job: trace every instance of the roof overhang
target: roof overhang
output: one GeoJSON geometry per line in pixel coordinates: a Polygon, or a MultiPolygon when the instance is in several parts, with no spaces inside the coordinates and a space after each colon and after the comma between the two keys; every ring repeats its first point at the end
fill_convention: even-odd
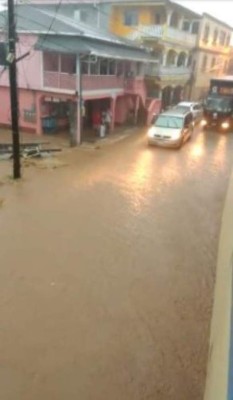
{"type": "Polygon", "coordinates": [[[105,42],[88,40],[82,37],[69,37],[69,38],[62,36],[46,36],[41,35],[39,39],[35,45],[35,49],[41,51],[55,52],[67,54],[88,55],[92,55],[107,58],[119,60],[125,60],[149,63],[158,63],[158,60],[155,59],[144,49],[119,45],[113,45],[105,42]]]}

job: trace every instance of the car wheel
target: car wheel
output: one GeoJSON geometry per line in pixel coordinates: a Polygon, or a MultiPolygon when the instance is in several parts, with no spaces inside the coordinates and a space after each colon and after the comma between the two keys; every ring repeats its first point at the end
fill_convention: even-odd
{"type": "Polygon", "coordinates": [[[181,149],[184,143],[184,137],[182,137],[182,138],[178,144],[177,143],[176,149],[179,150],[181,149]]]}

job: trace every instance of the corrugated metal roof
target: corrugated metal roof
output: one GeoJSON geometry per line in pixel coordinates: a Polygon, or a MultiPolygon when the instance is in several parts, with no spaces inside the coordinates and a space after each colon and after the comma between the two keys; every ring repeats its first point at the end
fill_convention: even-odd
{"type": "Polygon", "coordinates": [[[88,39],[83,37],[72,37],[68,38],[64,36],[60,36],[56,35],[47,37],[41,36],[35,46],[36,50],[47,51],[51,51],[56,52],[78,54],[85,54],[94,55],[107,58],[128,60],[149,62],[154,63],[159,62],[152,57],[144,49],[136,48],[130,48],[125,46],[119,45],[113,45],[109,43],[101,41],[93,40],[88,39]]]}

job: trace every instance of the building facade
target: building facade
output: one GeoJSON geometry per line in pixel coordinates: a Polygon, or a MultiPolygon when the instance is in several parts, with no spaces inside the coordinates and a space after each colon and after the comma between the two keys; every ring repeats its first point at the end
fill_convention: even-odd
{"type": "Polygon", "coordinates": [[[224,76],[228,73],[231,51],[230,43],[231,43],[232,28],[221,21],[220,21],[208,14],[203,14],[200,25],[199,33],[198,33],[196,46],[193,52],[192,75],[192,84],[191,95],[193,99],[201,99],[206,96],[209,86],[209,82],[211,78],[224,76]]]}
{"type": "Polygon", "coordinates": [[[192,68],[192,56],[196,43],[200,24],[201,16],[184,7],[170,1],[151,1],[132,1],[116,2],[112,4],[110,24],[110,31],[147,46],[153,49],[154,57],[159,60],[159,67],[154,69],[149,69],[147,75],[147,82],[148,90],[160,97],[164,108],[179,101],[184,98],[188,98],[190,94],[190,88],[192,68]]]}
{"type": "MultiPolygon", "coordinates": [[[[80,143],[85,137],[85,132],[89,131],[95,124],[96,115],[107,110],[111,110],[111,125],[109,130],[113,130],[115,125],[130,122],[136,123],[139,117],[146,123],[150,123],[154,114],[160,111],[160,100],[149,97],[145,82],[145,72],[148,65],[154,65],[155,61],[147,50],[137,46],[114,35],[109,35],[95,27],[90,27],[66,16],[60,14],[54,21],[54,13],[47,10],[29,5],[18,6],[17,15],[17,29],[18,33],[17,50],[17,58],[29,51],[30,55],[18,63],[19,106],[20,116],[20,127],[40,134],[47,131],[56,130],[66,131],[74,143],[80,143]]],[[[2,106],[0,110],[0,125],[9,125],[10,121],[9,87],[8,75],[2,66],[0,81],[0,93],[2,106]]],[[[5,17],[4,12],[0,18],[1,34],[1,41],[6,40],[5,17]]]]}

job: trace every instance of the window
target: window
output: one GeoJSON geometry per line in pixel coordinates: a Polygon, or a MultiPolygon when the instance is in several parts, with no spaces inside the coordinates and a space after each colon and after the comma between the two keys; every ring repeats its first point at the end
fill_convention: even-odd
{"type": "Polygon", "coordinates": [[[202,67],[202,71],[206,71],[207,65],[207,57],[206,54],[203,58],[202,67]]]}
{"type": "Polygon", "coordinates": [[[221,31],[220,34],[220,38],[219,42],[221,46],[224,46],[225,42],[226,34],[224,31],[221,31]]]}
{"type": "Polygon", "coordinates": [[[138,25],[138,11],[136,10],[126,10],[124,13],[124,25],[129,26],[133,26],[138,25]]]}
{"type": "Polygon", "coordinates": [[[179,17],[176,11],[174,11],[171,17],[170,24],[171,27],[177,28],[179,23],[179,17]]]}
{"type": "Polygon", "coordinates": [[[80,20],[84,22],[87,22],[88,18],[88,14],[87,10],[80,10],[80,20]]]}
{"type": "Polygon", "coordinates": [[[190,21],[186,20],[184,21],[183,22],[182,30],[185,31],[189,32],[190,30],[190,21]]]}
{"type": "Polygon", "coordinates": [[[76,72],[76,59],[75,55],[61,55],[61,71],[62,73],[75,74],[76,72]]]}
{"type": "Polygon", "coordinates": [[[108,60],[106,59],[100,59],[100,75],[108,75],[108,60]]]}
{"type": "Polygon", "coordinates": [[[207,26],[206,24],[204,32],[203,41],[208,42],[210,29],[208,24],[207,26]]]}
{"type": "Polygon", "coordinates": [[[161,15],[160,14],[156,12],[155,15],[155,16],[154,20],[156,25],[160,25],[161,23],[161,15]]]}
{"type": "Polygon", "coordinates": [[[45,52],[43,55],[43,57],[44,71],[51,72],[58,72],[59,70],[59,55],[55,53],[51,53],[45,52]]]}
{"type": "Polygon", "coordinates": [[[95,60],[91,60],[90,63],[90,74],[93,75],[99,75],[99,59],[95,60]]]}
{"type": "Polygon", "coordinates": [[[35,123],[36,121],[36,114],[35,110],[28,110],[24,109],[23,112],[23,117],[24,121],[32,123],[35,123]]]}
{"type": "Polygon", "coordinates": [[[213,44],[216,44],[217,43],[218,35],[218,31],[216,28],[214,31],[213,42],[213,44]]]}
{"type": "Polygon", "coordinates": [[[82,60],[81,63],[81,73],[84,75],[88,75],[89,73],[89,60],[82,60]]]}
{"type": "Polygon", "coordinates": [[[167,66],[174,66],[176,63],[177,54],[176,53],[174,50],[169,50],[168,54],[167,55],[167,66]]]}
{"type": "Polygon", "coordinates": [[[198,21],[194,21],[192,25],[192,34],[198,34],[199,30],[199,22],[198,21]]]}
{"type": "Polygon", "coordinates": [[[211,68],[214,68],[216,63],[216,58],[214,57],[213,56],[211,64],[211,68]]]}
{"type": "Polygon", "coordinates": [[[185,117],[184,126],[187,127],[192,123],[193,119],[192,114],[190,113],[185,117]]]}
{"type": "Polygon", "coordinates": [[[228,35],[226,41],[226,46],[229,46],[230,44],[231,39],[231,35],[228,35]]]}
{"type": "Polygon", "coordinates": [[[117,76],[120,76],[124,74],[125,70],[125,66],[124,62],[120,61],[118,61],[117,64],[116,68],[116,72],[117,76]]]}
{"type": "Polygon", "coordinates": [[[187,66],[190,67],[192,64],[192,55],[189,55],[188,60],[187,66]]]}
{"type": "Polygon", "coordinates": [[[178,68],[180,66],[185,66],[186,60],[186,54],[183,52],[179,54],[177,64],[178,68]]]}
{"type": "Polygon", "coordinates": [[[109,67],[108,70],[108,74],[111,75],[116,75],[116,61],[114,60],[109,60],[108,67],[109,67]]]}

